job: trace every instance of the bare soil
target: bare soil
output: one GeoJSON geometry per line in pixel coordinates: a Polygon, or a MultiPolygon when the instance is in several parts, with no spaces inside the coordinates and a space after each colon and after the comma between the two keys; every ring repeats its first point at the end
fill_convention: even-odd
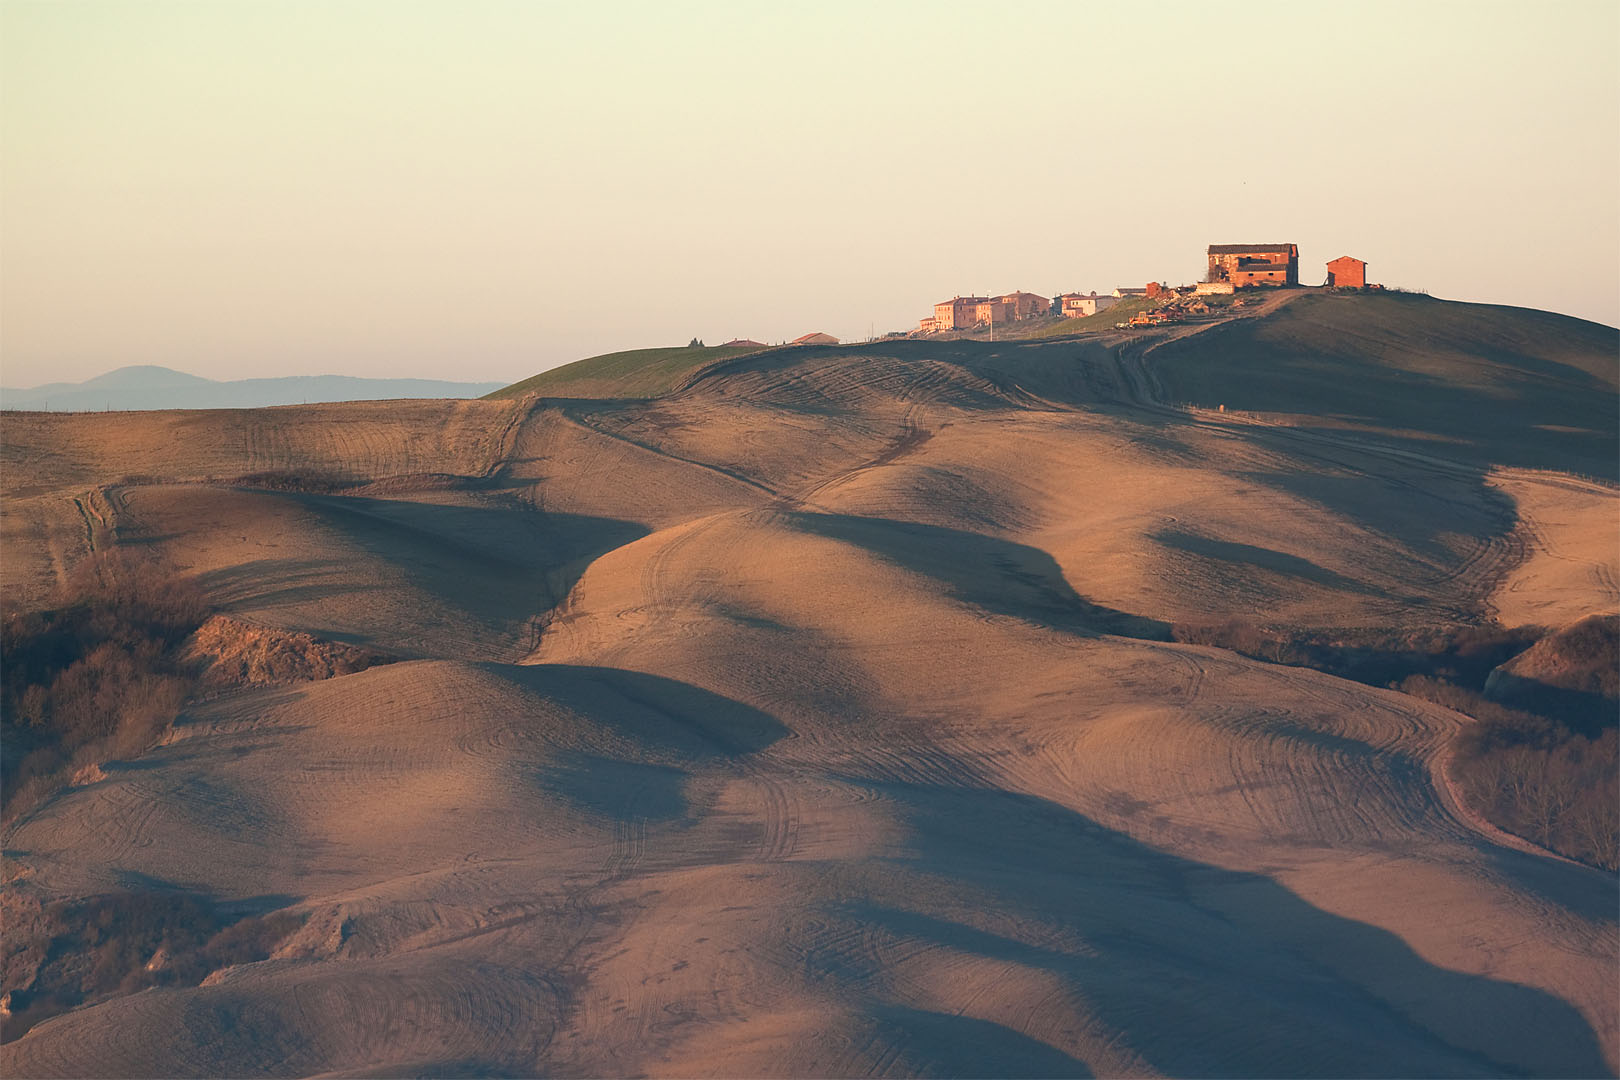
{"type": "Polygon", "coordinates": [[[1331,383],[1263,387],[1264,368],[1232,359],[1220,399],[1193,398],[1192,357],[1131,334],[1080,342],[904,342],[737,357],[656,402],[559,400],[327,406],[228,413],[3,417],[5,588],[27,597],[106,544],[146,546],[195,583],[224,617],[197,647],[235,671],[236,688],[188,707],[162,746],[52,800],[5,830],[7,878],[44,907],[144,889],[182,893],[294,927],[264,957],[89,1001],[43,1020],[0,1050],[5,1075],[1593,1076],[1620,1066],[1616,879],[1506,839],[1459,805],[1443,779],[1448,749],[1469,718],[1416,696],[1170,637],[1172,625],[1243,619],[1284,632],[1551,626],[1619,608],[1614,488],[1576,477],[1615,431],[1612,331],[1536,325],[1479,362],[1527,373],[1513,437],[1490,449],[1506,406],[1468,416],[1479,394],[1466,335],[1393,416],[1348,415],[1331,383]],[[343,477],[345,487],[235,482],[266,473],[343,477]],[[345,647],[400,659],[345,674],[345,647]],[[1607,419],[1568,396],[1604,393],[1607,419]]]}

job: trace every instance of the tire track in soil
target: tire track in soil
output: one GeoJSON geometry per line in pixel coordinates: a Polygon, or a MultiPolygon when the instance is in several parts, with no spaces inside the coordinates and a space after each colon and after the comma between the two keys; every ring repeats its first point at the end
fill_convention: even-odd
{"type": "Polygon", "coordinates": [[[885,447],[870,459],[789,495],[778,496],[776,506],[789,510],[804,510],[814,505],[818,495],[863,473],[889,465],[913,453],[933,437],[933,431],[922,422],[941,392],[938,386],[946,380],[944,374],[935,372],[919,380],[921,393],[915,390],[909,395],[900,422],[900,429],[885,447]]]}

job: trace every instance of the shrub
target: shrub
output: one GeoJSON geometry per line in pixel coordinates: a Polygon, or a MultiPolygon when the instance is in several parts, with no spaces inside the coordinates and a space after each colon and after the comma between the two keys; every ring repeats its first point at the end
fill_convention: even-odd
{"type": "Polygon", "coordinates": [[[359,481],[335,474],[312,471],[303,472],[285,470],[281,471],[264,471],[246,474],[224,481],[229,486],[261,489],[274,491],[319,494],[333,494],[357,486],[359,481]]]}
{"type": "Polygon", "coordinates": [[[1242,620],[1174,625],[1173,640],[1225,648],[1257,659],[1310,668],[1373,685],[1388,686],[1467,715],[1477,721],[1457,737],[1454,775],[1465,799],[1495,825],[1567,857],[1608,870],[1620,869],[1620,738],[1616,731],[1616,620],[1592,619],[1549,639],[1579,672],[1592,697],[1604,703],[1604,725],[1584,724],[1584,716],[1559,707],[1562,697],[1548,692],[1516,698],[1513,707],[1488,699],[1480,692],[1493,669],[1534,645],[1543,633],[1532,628],[1464,627],[1387,631],[1367,630],[1285,634],[1242,620]]]}
{"type": "Polygon", "coordinates": [[[0,1033],[0,1041],[13,1040],[41,1021],[69,1009],[155,986],[195,986],[220,968],[267,959],[303,921],[302,915],[286,911],[232,918],[204,895],[150,891],[114,893],[41,906],[12,903],[1,953],[6,982],[0,988],[11,995],[11,1016],[0,1033]]]}
{"type": "Polygon", "coordinates": [[[6,659],[0,674],[0,737],[6,752],[0,759],[0,783],[4,784],[0,815],[10,819],[66,785],[76,769],[107,759],[134,757],[158,741],[189,693],[194,680],[178,658],[179,647],[208,614],[200,592],[150,560],[137,559],[115,548],[82,565],[69,579],[56,608],[39,611],[6,611],[0,619],[0,648],[6,659]]]}
{"type": "Polygon", "coordinates": [[[1554,718],[1500,705],[1472,691],[1429,678],[1413,676],[1401,684],[1400,690],[1470,716],[1477,722],[1458,736],[1453,773],[1466,799],[1497,826],[1565,856],[1608,870],[1620,869],[1620,732],[1613,727],[1594,736],[1574,730],[1554,718]]]}
{"type": "Polygon", "coordinates": [[[1492,669],[1532,645],[1541,632],[1533,628],[1506,629],[1499,627],[1440,627],[1392,630],[1362,629],[1283,633],[1239,618],[1220,622],[1175,624],[1172,628],[1172,640],[1221,647],[1261,660],[1311,668],[1375,686],[1391,686],[1414,674],[1433,676],[1468,685],[1481,685],[1492,669]]]}

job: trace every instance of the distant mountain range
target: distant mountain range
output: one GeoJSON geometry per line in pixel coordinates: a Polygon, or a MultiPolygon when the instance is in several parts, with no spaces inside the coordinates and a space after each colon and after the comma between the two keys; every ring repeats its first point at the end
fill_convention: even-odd
{"type": "Polygon", "coordinates": [[[421,379],[383,379],[328,375],[282,377],[216,381],[155,365],[127,366],[79,383],[56,383],[30,388],[0,388],[0,410],[75,411],[246,408],[306,403],[411,398],[477,398],[504,386],[502,382],[461,382],[421,379]]]}

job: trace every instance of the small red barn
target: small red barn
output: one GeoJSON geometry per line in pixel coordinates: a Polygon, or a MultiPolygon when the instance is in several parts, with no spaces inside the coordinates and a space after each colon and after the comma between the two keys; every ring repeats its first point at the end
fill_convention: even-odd
{"type": "Polygon", "coordinates": [[[1330,287],[1361,288],[1366,287],[1366,262],[1349,256],[1343,256],[1327,263],[1328,274],[1326,284],[1330,287]]]}

